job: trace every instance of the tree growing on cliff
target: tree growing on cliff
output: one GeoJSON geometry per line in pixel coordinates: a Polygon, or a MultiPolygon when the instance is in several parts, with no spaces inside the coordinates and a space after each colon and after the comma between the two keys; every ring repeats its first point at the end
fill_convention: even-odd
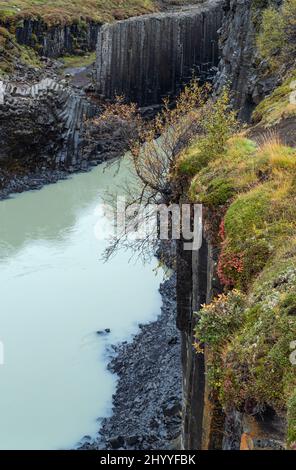
{"type": "Polygon", "coordinates": [[[279,10],[272,6],[264,10],[262,18],[262,22],[260,31],[257,37],[257,45],[259,52],[264,59],[267,59],[273,68],[278,68],[280,65],[291,66],[295,65],[296,47],[296,0],[285,0],[279,10]]]}
{"type": "Polygon", "coordinates": [[[114,103],[109,103],[103,106],[101,113],[97,116],[86,121],[84,127],[84,147],[86,152],[91,155],[100,152],[107,154],[109,158],[121,156],[124,152],[128,150],[131,142],[139,139],[139,132],[143,123],[138,111],[137,107],[134,103],[126,104],[123,96],[116,96],[114,103]]]}
{"type": "MultiPolygon", "coordinates": [[[[137,125],[136,138],[129,138],[130,162],[133,176],[121,190],[126,199],[126,210],[125,216],[127,231],[118,237],[118,232],[105,252],[105,259],[109,258],[120,247],[129,248],[132,244],[133,252],[145,257],[150,256],[153,251],[151,247],[155,246],[156,239],[150,235],[155,232],[155,227],[151,222],[156,216],[148,209],[154,204],[163,204],[168,205],[175,200],[174,189],[175,182],[172,173],[178,156],[191,142],[202,129],[202,116],[204,107],[208,97],[209,85],[200,86],[196,80],[192,80],[183,90],[173,104],[168,99],[164,100],[161,112],[151,121],[146,122],[137,115],[136,123],[137,125]],[[145,225],[151,227],[151,233],[146,233],[144,238],[130,240],[128,231],[135,229],[135,219],[138,226],[145,225]],[[141,208],[141,212],[136,214],[129,209],[136,205],[141,208]]],[[[109,202],[115,207],[116,201],[109,197],[109,202]]]]}
{"type": "MultiPolygon", "coordinates": [[[[172,204],[178,204],[184,195],[182,184],[175,171],[178,158],[192,143],[197,141],[199,148],[199,155],[204,154],[205,162],[222,154],[225,148],[226,142],[237,126],[236,114],[231,110],[230,105],[229,91],[225,88],[217,99],[209,98],[210,85],[201,86],[194,80],[186,86],[173,105],[167,99],[164,102],[162,111],[151,121],[145,124],[142,120],[137,117],[137,137],[129,142],[131,166],[134,173],[134,185],[130,180],[123,190],[127,200],[125,218],[132,231],[135,227],[135,218],[138,226],[148,226],[154,215],[150,210],[151,205],[163,204],[168,207],[172,204]],[[141,213],[136,214],[128,209],[136,205],[141,207],[141,213]]],[[[133,251],[145,256],[151,252],[151,246],[155,245],[156,240],[147,233],[144,238],[130,240],[128,235],[125,231],[122,236],[114,238],[105,253],[105,258],[108,259],[116,250],[119,246],[129,248],[132,244],[133,251]]],[[[155,228],[152,224],[151,233],[155,234],[155,228]]]]}
{"type": "Polygon", "coordinates": [[[174,106],[168,99],[164,99],[163,109],[149,125],[143,126],[139,129],[139,138],[131,143],[130,147],[134,169],[144,188],[148,190],[150,194],[146,202],[143,197],[141,203],[145,203],[149,200],[159,201],[160,199],[165,203],[170,203],[173,189],[173,182],[171,178],[171,174],[178,156],[191,142],[202,129],[203,110],[208,97],[209,85],[200,86],[196,80],[192,80],[184,89],[180,94],[174,106]]]}

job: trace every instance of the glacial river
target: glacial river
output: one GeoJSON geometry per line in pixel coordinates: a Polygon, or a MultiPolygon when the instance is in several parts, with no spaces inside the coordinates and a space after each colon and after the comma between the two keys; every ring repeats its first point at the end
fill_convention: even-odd
{"type": "Polygon", "coordinates": [[[123,164],[118,174],[102,165],[87,173],[77,174],[67,180],[46,186],[42,190],[23,193],[0,203],[0,449],[50,449],[73,448],[84,435],[94,436],[98,430],[101,418],[110,414],[112,394],[115,390],[116,378],[106,370],[108,345],[128,338],[137,332],[139,323],[155,319],[160,311],[159,285],[163,273],[154,269],[157,264],[156,260],[144,266],[140,260],[128,262],[132,253],[121,251],[106,264],[100,259],[107,242],[95,238],[95,226],[106,222],[104,215],[96,209],[102,198],[104,191],[113,187],[128,176],[127,166],[123,164]],[[111,334],[97,335],[96,331],[111,328],[111,334]]]}

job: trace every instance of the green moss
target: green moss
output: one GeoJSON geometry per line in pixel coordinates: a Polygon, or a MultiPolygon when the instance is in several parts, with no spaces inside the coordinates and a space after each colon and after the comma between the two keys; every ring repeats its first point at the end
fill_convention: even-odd
{"type": "Polygon", "coordinates": [[[296,389],[295,389],[293,394],[288,402],[288,428],[287,439],[289,446],[295,450],[296,446],[296,389]]]}
{"type": "Polygon", "coordinates": [[[16,21],[23,18],[40,18],[49,25],[79,23],[89,20],[99,22],[105,22],[151,12],[157,10],[157,2],[153,0],[125,0],[124,2],[119,0],[54,0],[50,1],[44,0],[0,0],[0,18],[15,17],[16,21]]]}
{"type": "Polygon", "coordinates": [[[266,220],[268,216],[270,208],[270,200],[269,198],[270,188],[267,184],[266,187],[260,187],[238,197],[233,203],[228,210],[225,217],[225,223],[226,235],[230,237],[235,243],[240,245],[239,248],[242,248],[245,242],[249,239],[254,237],[259,231],[264,229],[266,225],[266,220]]]}
{"type": "MultiPolygon", "coordinates": [[[[289,444],[295,442],[295,400],[296,372],[295,367],[290,360],[290,343],[296,339],[296,317],[289,315],[286,305],[294,304],[295,298],[296,282],[295,257],[290,263],[290,267],[277,272],[269,273],[269,280],[265,282],[267,272],[252,285],[247,296],[236,290],[230,292],[227,296],[223,295],[204,307],[198,314],[200,320],[195,331],[196,341],[204,341],[210,348],[211,356],[209,375],[215,379],[210,385],[218,391],[220,400],[225,409],[236,407],[241,410],[257,411],[269,406],[279,412],[288,411],[288,438],[289,444]]],[[[273,269],[278,262],[274,260],[272,265],[273,269]]],[[[269,271],[270,267],[266,266],[264,271],[269,271]]]]}
{"type": "Polygon", "coordinates": [[[232,197],[235,193],[235,188],[234,190],[232,179],[224,179],[219,177],[213,179],[207,188],[205,192],[201,192],[199,196],[199,201],[209,207],[216,207],[225,205],[232,197]]]}
{"type": "Polygon", "coordinates": [[[177,164],[178,168],[178,172],[189,176],[193,176],[203,168],[206,167],[209,161],[209,157],[200,150],[197,143],[190,146],[180,157],[177,164]]]}
{"type": "Polygon", "coordinates": [[[208,165],[221,157],[226,153],[228,139],[235,131],[237,127],[236,113],[230,108],[230,101],[229,92],[226,87],[215,102],[211,102],[208,106],[203,108],[200,119],[201,123],[201,134],[196,142],[193,143],[179,158],[177,164],[177,172],[182,175],[193,176],[199,172],[204,168],[208,167],[208,165]]]}
{"type": "Polygon", "coordinates": [[[294,70],[281,86],[277,87],[271,95],[263,100],[256,108],[253,114],[253,120],[257,123],[259,122],[266,127],[270,127],[280,122],[283,118],[287,118],[292,116],[296,116],[296,99],[295,102],[291,99],[291,95],[294,89],[293,84],[296,79],[296,72],[294,70]]]}
{"type": "Polygon", "coordinates": [[[89,53],[82,56],[76,56],[78,55],[72,56],[67,56],[61,57],[61,59],[63,63],[64,68],[86,67],[90,65],[95,62],[96,53],[94,51],[93,53],[89,53]]]}

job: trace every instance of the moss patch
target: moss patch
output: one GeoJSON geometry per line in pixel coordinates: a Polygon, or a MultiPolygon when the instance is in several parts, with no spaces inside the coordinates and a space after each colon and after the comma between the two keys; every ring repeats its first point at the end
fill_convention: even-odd
{"type": "MultiPolygon", "coordinates": [[[[236,135],[229,139],[222,155],[209,161],[191,177],[189,193],[191,201],[205,204],[205,218],[209,209],[210,216],[220,220],[219,240],[220,244],[220,255],[217,269],[220,280],[229,292],[220,296],[198,312],[198,320],[195,332],[196,348],[200,352],[200,342],[209,346],[208,378],[211,386],[215,390],[224,409],[234,408],[249,413],[259,413],[267,407],[273,407],[277,412],[288,412],[288,433],[287,442],[290,447],[296,446],[296,407],[295,403],[296,367],[290,360],[291,344],[296,338],[296,150],[282,144],[277,137],[272,135],[258,146],[243,135],[236,135]]],[[[214,222],[205,220],[205,227],[214,222]]],[[[194,145],[197,156],[198,141],[194,145]]]]}
{"type": "Polygon", "coordinates": [[[36,52],[29,48],[25,46],[21,46],[16,43],[14,35],[9,32],[6,28],[0,26],[0,78],[12,72],[14,68],[15,62],[16,60],[20,61],[24,64],[34,67],[40,67],[41,63],[39,58],[36,52]]]}
{"type": "Polygon", "coordinates": [[[60,59],[63,63],[63,68],[69,68],[86,67],[90,65],[95,62],[96,57],[96,53],[94,52],[92,53],[86,54],[82,56],[76,56],[78,55],[72,56],[65,56],[60,58],[60,59]]]}
{"type": "Polygon", "coordinates": [[[295,116],[296,118],[296,71],[294,71],[285,81],[282,85],[275,89],[273,93],[262,101],[256,108],[252,116],[255,123],[260,123],[267,128],[279,123],[283,119],[295,116]]]}
{"type": "Polygon", "coordinates": [[[261,277],[257,279],[250,289],[248,295],[244,296],[240,291],[231,291],[227,296],[223,295],[218,298],[211,304],[203,307],[199,314],[199,320],[195,332],[196,342],[203,341],[210,347],[212,358],[210,367],[211,386],[218,392],[220,400],[225,410],[234,408],[249,413],[257,413],[263,411],[268,405],[280,413],[288,411],[288,445],[293,446],[296,441],[295,401],[296,373],[295,365],[290,362],[290,343],[296,339],[296,317],[290,315],[287,310],[287,305],[293,304],[296,288],[295,256],[282,271],[276,259],[266,267],[261,277]],[[275,268],[280,269],[276,274],[275,268]],[[267,275],[268,281],[263,280],[267,275]]]}
{"type": "Polygon", "coordinates": [[[282,4],[279,7],[278,2],[268,2],[261,17],[260,26],[257,38],[257,47],[259,52],[264,59],[268,61],[273,70],[278,70],[282,64],[287,64],[292,65],[294,62],[296,51],[296,27],[296,0],[283,0],[282,4]]]}

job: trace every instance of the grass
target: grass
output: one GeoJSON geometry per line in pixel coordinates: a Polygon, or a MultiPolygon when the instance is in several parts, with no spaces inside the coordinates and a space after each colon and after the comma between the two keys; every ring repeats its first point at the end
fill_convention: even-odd
{"type": "MultiPolygon", "coordinates": [[[[14,34],[17,26],[21,26],[24,19],[28,18],[41,20],[49,27],[57,25],[78,24],[82,30],[88,21],[101,23],[113,21],[156,11],[156,2],[152,0],[39,0],[0,0],[0,26],[2,25],[0,32],[0,75],[4,76],[13,72],[16,61],[19,60],[25,64],[39,66],[40,64],[35,52],[39,51],[40,45],[36,42],[34,48],[21,47],[17,45],[14,34]]],[[[70,67],[81,66],[81,59],[65,57],[65,66],[70,67]]],[[[88,65],[93,61],[93,57],[85,58],[82,65],[88,65]]]]}
{"type": "Polygon", "coordinates": [[[262,125],[267,128],[276,125],[283,119],[296,116],[296,71],[293,71],[283,84],[275,89],[273,93],[262,101],[256,108],[253,114],[253,121],[262,125]],[[294,92],[295,99],[293,99],[293,90],[294,92]]]}
{"type": "Polygon", "coordinates": [[[123,19],[128,17],[142,14],[152,12],[156,10],[156,3],[152,0],[50,0],[0,0],[0,21],[11,20],[19,21],[23,18],[42,18],[47,25],[67,24],[79,21],[88,20],[99,22],[107,22],[116,19],[123,19]]]}
{"type": "Polygon", "coordinates": [[[243,134],[236,134],[229,139],[223,153],[205,162],[200,161],[199,141],[194,142],[188,150],[181,155],[178,170],[182,176],[186,175],[189,180],[189,197],[192,202],[204,203],[205,227],[218,227],[217,232],[211,241],[219,245],[220,251],[217,272],[221,282],[225,285],[226,292],[198,311],[198,320],[195,332],[196,348],[200,353],[200,344],[205,343],[209,348],[208,380],[225,410],[235,409],[249,413],[259,413],[269,406],[280,413],[286,413],[288,417],[287,446],[296,449],[296,371],[290,360],[290,343],[296,339],[296,150],[281,143],[276,134],[271,134],[258,145],[243,134]]]}
{"type": "Polygon", "coordinates": [[[12,72],[14,68],[14,64],[16,60],[20,60],[23,63],[29,66],[37,67],[41,66],[40,60],[36,52],[32,49],[28,47],[24,46],[20,46],[16,41],[14,35],[9,32],[6,28],[0,26],[0,77],[3,77],[12,72]]]}
{"type": "Polygon", "coordinates": [[[266,60],[269,64],[271,71],[279,71],[282,64],[293,66],[296,51],[295,40],[296,12],[296,0],[283,0],[281,6],[276,6],[276,2],[265,2],[264,7],[268,6],[268,3],[272,5],[264,9],[260,21],[260,28],[257,37],[256,43],[258,51],[262,58],[266,60]]]}
{"type": "Polygon", "coordinates": [[[90,65],[94,62],[95,62],[96,54],[94,51],[93,53],[89,53],[82,56],[75,55],[71,56],[65,56],[59,59],[63,62],[63,68],[71,68],[82,67],[86,67],[90,65]]]}

